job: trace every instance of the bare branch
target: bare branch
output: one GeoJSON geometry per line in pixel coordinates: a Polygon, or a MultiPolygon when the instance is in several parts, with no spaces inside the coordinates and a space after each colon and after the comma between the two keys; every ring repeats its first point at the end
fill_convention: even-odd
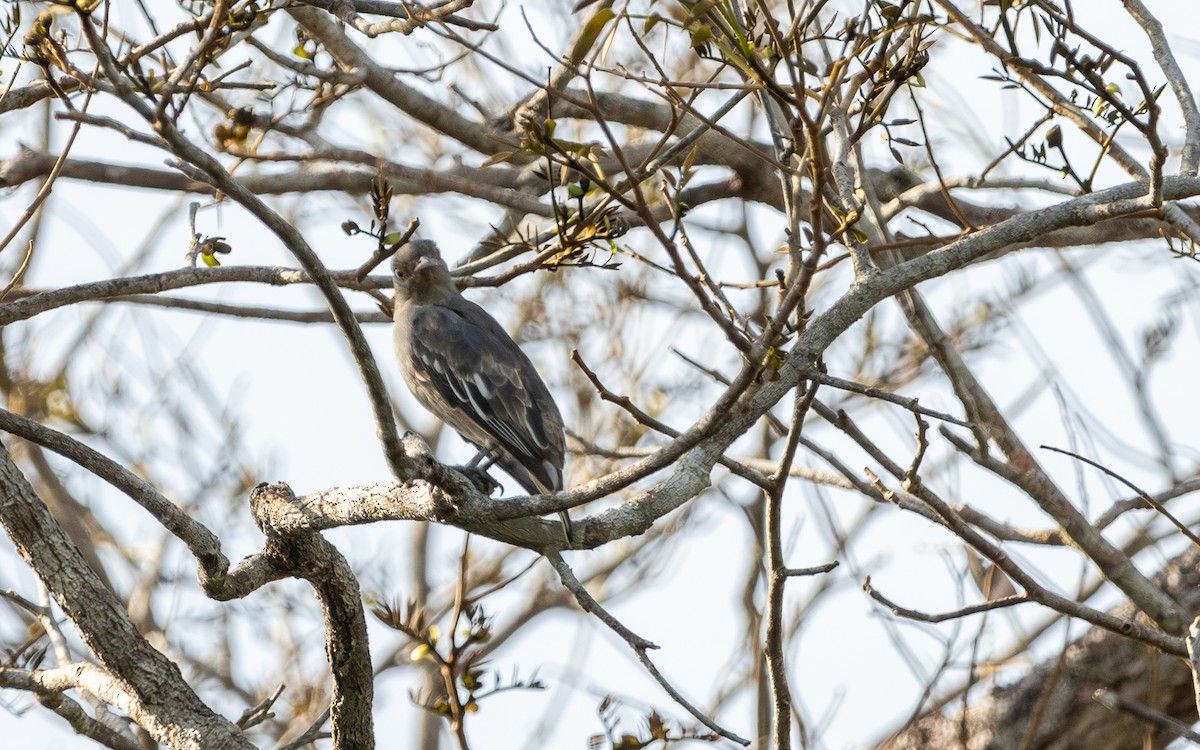
{"type": "Polygon", "coordinates": [[[646,653],[648,649],[659,648],[654,644],[636,635],[604,610],[587,591],[575,576],[573,572],[558,553],[550,553],[547,558],[557,571],[564,586],[570,590],[583,609],[594,615],[626,641],[642,664],[661,687],[681,706],[698,721],[717,734],[743,746],[749,746],[751,742],[723,728],[688,701],[663,677],[646,653]]]}
{"type": "Polygon", "coordinates": [[[185,682],[177,666],[149,644],[130,621],[123,607],[88,567],[9,456],[7,449],[0,448],[0,520],[23,558],[36,571],[55,571],[42,580],[104,669],[77,670],[85,689],[128,714],[160,743],[179,748],[253,748],[237,728],[205,705],[185,682]]]}

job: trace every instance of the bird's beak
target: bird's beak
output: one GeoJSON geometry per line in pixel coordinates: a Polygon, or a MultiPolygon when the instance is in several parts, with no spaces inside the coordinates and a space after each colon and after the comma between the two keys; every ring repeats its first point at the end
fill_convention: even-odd
{"type": "Polygon", "coordinates": [[[414,272],[420,272],[425,269],[434,267],[438,264],[435,259],[428,256],[420,257],[414,267],[414,272]]]}

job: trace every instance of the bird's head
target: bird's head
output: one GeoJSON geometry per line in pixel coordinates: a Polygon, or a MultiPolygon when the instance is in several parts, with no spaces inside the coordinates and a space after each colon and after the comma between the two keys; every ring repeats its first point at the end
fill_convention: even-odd
{"type": "Polygon", "coordinates": [[[442,258],[436,244],[432,240],[417,239],[410,242],[400,249],[394,257],[392,265],[394,287],[398,300],[406,300],[419,303],[439,301],[457,293],[446,264],[442,258]]]}

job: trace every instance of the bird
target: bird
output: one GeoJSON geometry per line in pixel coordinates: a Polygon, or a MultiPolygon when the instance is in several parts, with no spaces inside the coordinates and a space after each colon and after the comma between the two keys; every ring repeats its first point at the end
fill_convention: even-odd
{"type": "MultiPolygon", "coordinates": [[[[545,494],[562,490],[565,444],[563,420],[554,399],[532,362],[489,312],[460,294],[434,241],[415,238],[402,247],[393,258],[394,314],[394,344],[400,370],[411,392],[421,404],[508,473],[530,494],[545,494]]],[[[572,525],[566,510],[559,513],[568,544],[572,543],[572,525]]]]}

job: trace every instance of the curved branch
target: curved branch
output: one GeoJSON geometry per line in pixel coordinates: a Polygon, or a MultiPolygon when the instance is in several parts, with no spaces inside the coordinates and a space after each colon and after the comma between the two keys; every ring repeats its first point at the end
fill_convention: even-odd
{"type": "MultiPolygon", "coordinates": [[[[962,736],[968,736],[972,747],[1025,747],[1038,750],[1060,747],[1063,737],[1069,737],[1071,746],[1103,750],[1120,750],[1143,745],[1144,729],[1133,722],[1112,722],[1106,710],[1091,699],[1096,689],[1103,687],[1152,706],[1188,724],[1195,722],[1196,710],[1191,674],[1185,659],[1148,660],[1144,645],[1105,630],[1095,629],[1068,645],[1059,659],[1049,658],[1016,682],[996,687],[958,715],[927,714],[877,746],[897,750],[937,747],[958,747],[962,736]],[[1041,722],[1030,735],[1030,708],[1044,699],[1047,703],[1041,722]]],[[[1154,582],[1191,612],[1200,607],[1200,552],[1191,548],[1154,576],[1154,582]]],[[[1133,605],[1123,605],[1111,613],[1123,620],[1140,616],[1133,605]]],[[[1165,738],[1155,738],[1155,746],[1166,746],[1165,738]]]]}
{"type": "Polygon", "coordinates": [[[379,64],[350,39],[336,22],[322,12],[310,7],[290,7],[288,12],[313,38],[317,39],[343,68],[366,71],[363,84],[378,96],[415,119],[481,153],[489,155],[515,148],[516,144],[481,123],[467,119],[455,111],[398,80],[394,74],[379,64]]]}
{"type": "MultiPolygon", "coordinates": [[[[82,676],[97,668],[88,664],[71,664],[53,669],[28,671],[0,666],[0,688],[22,690],[34,693],[39,703],[66,720],[77,733],[113,750],[142,750],[142,746],[131,737],[117,731],[89,715],[78,702],[63,694],[66,690],[87,687],[82,676]]],[[[110,682],[112,678],[102,674],[99,681],[110,682]]],[[[94,681],[85,681],[94,683],[89,687],[97,687],[94,681]]]]}
{"type": "Polygon", "coordinates": [[[397,478],[402,480],[411,474],[412,469],[402,451],[388,395],[369,345],[349,306],[320,259],[297,230],[225,170],[220,163],[185,137],[170,120],[159,118],[157,112],[131,89],[107,45],[98,37],[91,15],[79,13],[81,28],[120,99],[156,128],[163,139],[179,157],[194,167],[216,187],[239,203],[282,241],[284,245],[298,260],[325,298],[356,362],[371,405],[378,435],[390,469],[397,478]]]}
{"type": "Polygon", "coordinates": [[[163,527],[187,546],[200,565],[200,577],[203,582],[210,578],[223,576],[229,564],[222,552],[219,539],[204,525],[189,516],[142,478],[98,452],[69,436],[0,408],[0,429],[42,446],[61,455],[78,464],[124,493],[150,513],[163,527]]]}
{"type": "Polygon", "coordinates": [[[558,574],[564,586],[571,591],[582,608],[595,616],[627,642],[638,659],[656,681],[673,699],[698,721],[715,733],[743,746],[750,746],[749,741],[723,728],[696,707],[666,680],[649,658],[647,651],[658,647],[651,642],[636,635],[605,610],[590,594],[558,553],[551,553],[547,558],[558,574]]]}
{"type": "MultiPolygon", "coordinates": [[[[285,535],[275,535],[272,529],[264,528],[270,537],[264,555],[273,559],[280,569],[311,584],[322,609],[326,633],[326,651],[333,677],[330,713],[334,747],[370,750],[374,747],[373,718],[372,712],[374,677],[370,656],[366,622],[360,589],[354,573],[343,555],[318,533],[298,529],[285,535]]],[[[258,519],[261,508],[288,503],[296,498],[286,484],[261,484],[251,492],[251,507],[258,519]]]]}
{"type": "Polygon", "coordinates": [[[1185,126],[1185,137],[1182,153],[1181,173],[1188,176],[1195,176],[1200,165],[1200,110],[1186,77],[1169,45],[1162,25],[1141,0],[1124,0],[1124,7],[1143,29],[1151,42],[1154,56],[1168,81],[1182,112],[1185,126]]]}
{"type": "MultiPolygon", "coordinates": [[[[0,327],[31,318],[45,312],[80,302],[106,300],[130,296],[151,294],[213,283],[230,282],[248,282],[278,286],[313,283],[310,275],[301,270],[278,267],[238,266],[224,266],[213,268],[186,268],[140,276],[109,279],[64,288],[33,293],[23,299],[0,305],[0,327]]],[[[359,281],[353,270],[328,273],[331,281],[344,288],[361,291],[376,290],[390,287],[390,279],[376,276],[359,281]]]]}
{"type": "Polygon", "coordinates": [[[88,678],[87,690],[125,712],[161,744],[186,750],[253,750],[253,746],[234,725],[204,704],[183,678],[177,665],[148,643],[137,630],[115,595],[102,584],[38,496],[0,443],[0,520],[24,560],[39,576],[105,670],[80,669],[80,679],[88,678]]]}

